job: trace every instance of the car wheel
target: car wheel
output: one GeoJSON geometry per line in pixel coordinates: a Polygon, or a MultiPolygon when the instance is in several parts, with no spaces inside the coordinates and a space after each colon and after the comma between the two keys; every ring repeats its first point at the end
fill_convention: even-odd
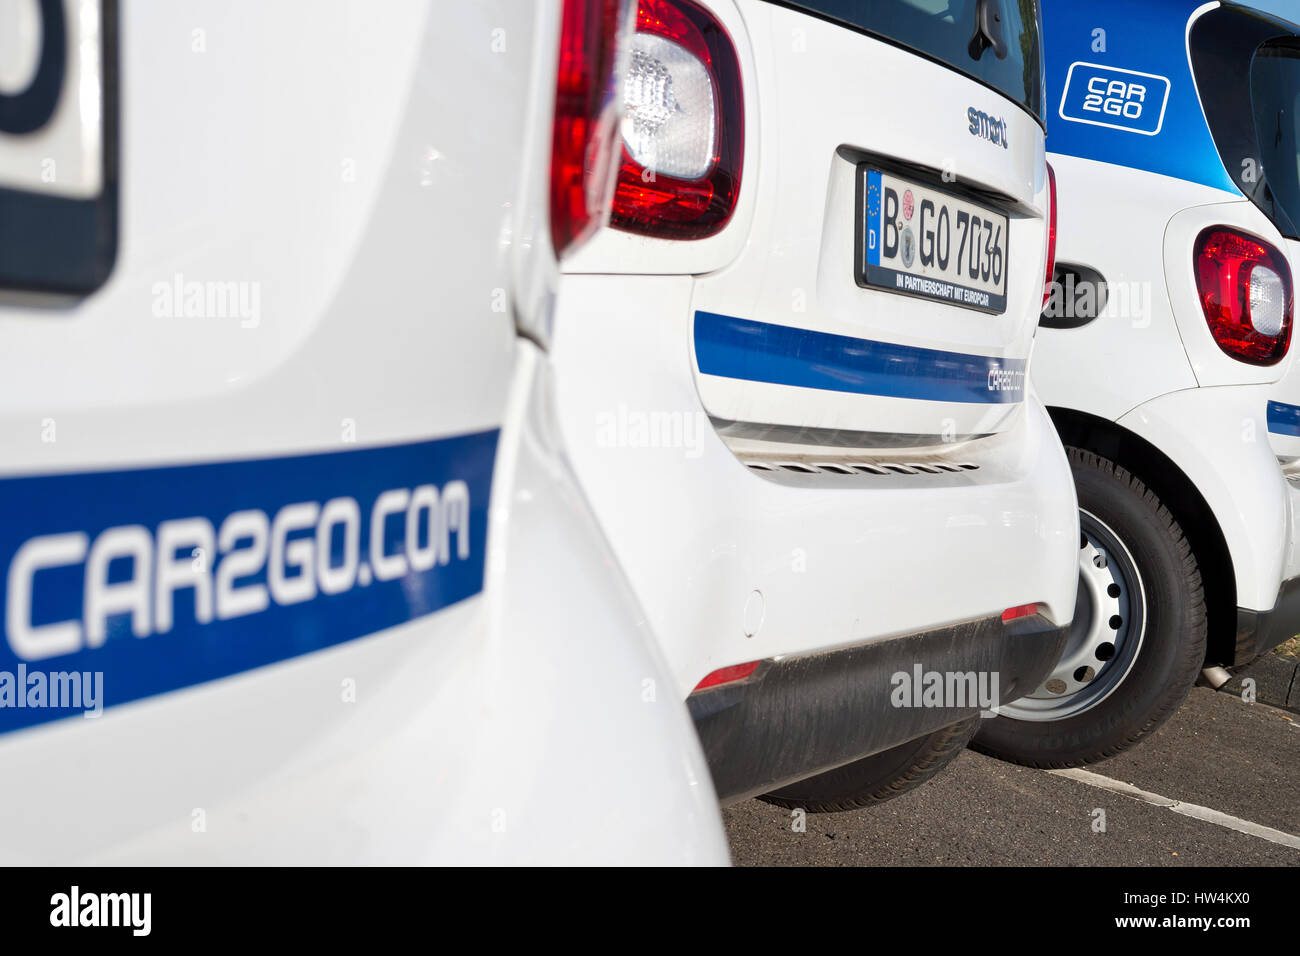
{"type": "Polygon", "coordinates": [[[942,769],[966,747],[981,720],[976,717],[926,735],[893,748],[803,780],[760,797],[763,801],[789,809],[803,809],[809,812],[834,812],[854,810],[899,796],[927,781],[942,769]]]}
{"type": "Polygon", "coordinates": [[[971,746],[992,756],[1039,768],[1063,768],[1095,762],[1121,752],[1160,726],[1186,697],[1204,663],[1207,625],[1201,576],[1189,544],[1173,514],[1140,479],[1109,460],[1080,448],[1067,448],[1080,504],[1080,576],[1077,608],[1063,656],[1042,684],[1029,695],[999,708],[997,718],[984,721],[971,746]]]}

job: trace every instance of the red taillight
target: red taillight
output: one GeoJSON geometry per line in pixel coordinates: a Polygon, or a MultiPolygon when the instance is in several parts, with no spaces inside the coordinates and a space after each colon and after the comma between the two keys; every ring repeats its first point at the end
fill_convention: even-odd
{"type": "Polygon", "coordinates": [[[550,202],[552,245],[558,257],[603,224],[609,209],[616,153],[616,140],[620,111],[618,73],[622,66],[619,55],[631,18],[633,0],[564,0],[562,16],[551,161],[550,202]]]}
{"type": "Polygon", "coordinates": [[[718,233],[730,219],[738,202],[743,158],[743,106],[739,66],[734,47],[724,27],[709,12],[689,0],[640,0],[630,57],[624,81],[623,149],[610,224],[616,228],[644,235],[674,239],[698,239],[718,233]]]}
{"type": "Polygon", "coordinates": [[[1205,229],[1196,239],[1194,261],[1198,294],[1212,337],[1226,354],[1247,363],[1266,366],[1278,363],[1288,351],[1292,328],[1293,308],[1291,272],[1285,256],[1274,247],[1258,238],[1223,225],[1205,229]]]}
{"type": "Polygon", "coordinates": [[[1049,162],[1046,166],[1048,183],[1048,221],[1046,267],[1042,306],[1045,310],[1050,298],[1055,268],[1057,232],[1057,191],[1055,173],[1049,162]]]}
{"type": "Polygon", "coordinates": [[[1002,620],[1004,623],[1023,618],[1035,616],[1039,613],[1039,604],[1033,603],[1006,609],[1002,614],[1002,620]]]}
{"type": "Polygon", "coordinates": [[[696,691],[724,684],[733,683],[743,680],[751,676],[759,668],[760,660],[721,668],[710,673],[695,686],[696,691]]]}

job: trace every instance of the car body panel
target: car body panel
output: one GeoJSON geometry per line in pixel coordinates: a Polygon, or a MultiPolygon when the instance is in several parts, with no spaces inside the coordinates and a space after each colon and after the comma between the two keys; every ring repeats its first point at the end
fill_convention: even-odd
{"type": "Polygon", "coordinates": [[[1104,2],[1084,4],[1047,0],[1044,4],[1049,151],[1158,174],[1228,192],[1238,192],[1223,166],[1202,110],[1187,53],[1186,35],[1196,17],[1220,4],[1201,0],[1145,0],[1141,3],[1104,2]],[[1103,94],[1103,111],[1085,111],[1080,98],[1091,81],[1097,89],[1109,88],[1111,81],[1125,85],[1108,97],[1103,94]],[[1114,116],[1103,112],[1107,98],[1122,104],[1142,102],[1144,108],[1137,117],[1114,116]]]}
{"type": "Polygon", "coordinates": [[[1042,602],[1051,621],[1072,616],[1076,585],[1072,542],[1077,539],[1073,486],[1056,434],[1036,398],[1022,403],[1015,431],[987,447],[964,449],[976,471],[884,477],[755,473],[743,464],[709,424],[686,359],[692,320],[690,278],[660,277],[638,279],[634,301],[620,277],[567,276],[561,284],[555,345],[558,417],[574,467],[662,643],[682,694],[718,667],[764,658],[857,644],[976,618],[1032,602],[1042,602]],[[619,353],[639,356],[633,369],[606,360],[619,353]],[[623,303],[615,319],[608,308],[614,300],[623,303]]]}
{"type": "Polygon", "coordinates": [[[1045,4],[1049,101],[1059,105],[1048,122],[1049,159],[1057,173],[1060,213],[1057,264],[1097,270],[1111,299],[1099,317],[1042,329],[1034,358],[1033,379],[1048,406],[1099,416],[1150,442],[1188,478],[1212,512],[1228,549],[1238,608],[1262,612],[1273,609],[1283,581],[1299,573],[1294,535],[1295,491],[1278,465],[1291,440],[1278,434],[1290,417],[1277,403],[1300,402],[1300,380],[1294,370],[1295,345],[1277,365],[1250,365],[1227,356],[1212,338],[1199,300],[1194,272],[1194,243],[1205,227],[1227,225],[1271,243],[1290,258],[1294,275],[1296,247],[1239,188],[1236,169],[1226,169],[1205,113],[1188,43],[1195,23],[1226,4],[1163,0],[1138,6],[1108,0],[1085,7],[1055,1],[1045,4]],[[1091,75],[1115,77],[1085,65],[1067,81],[1074,63],[1100,63],[1112,73],[1148,78],[1121,82],[1123,98],[1131,94],[1134,81],[1169,89],[1158,130],[1150,116],[1108,117],[1104,126],[1077,120],[1082,113],[1066,85],[1091,75]]]}
{"type": "Polygon", "coordinates": [[[1263,411],[1268,386],[1225,386],[1179,390],[1146,402],[1119,419],[1117,424],[1150,442],[1171,459],[1194,484],[1212,510],[1231,554],[1238,606],[1256,610],[1272,609],[1283,577],[1284,557],[1292,547],[1288,538],[1290,489],[1267,442],[1263,411]]]}
{"type": "MultiPolygon", "coordinates": [[[[105,582],[145,581],[149,613],[171,614],[172,628],[137,639],[129,615],[112,614],[105,644],[39,663],[102,670],[110,706],[93,720],[77,715],[0,735],[0,770],[6,778],[0,860],[33,863],[727,862],[715,797],[692,724],[638,608],[555,445],[549,359],[516,331],[546,327],[558,269],[547,236],[546,188],[560,18],[557,2],[392,3],[379,18],[367,4],[339,0],[304,18],[299,8],[198,2],[121,8],[121,233],[115,270],[98,292],[77,301],[0,303],[0,507],[23,510],[4,526],[2,563],[12,569],[21,536],[82,532],[97,541],[104,525],[157,537],[163,519],[201,516],[215,526],[228,507],[282,514],[285,503],[351,496],[372,519],[390,483],[412,493],[418,481],[467,505],[438,525],[395,505],[388,552],[318,529],[314,539],[299,531],[282,550],[298,555],[288,579],[315,594],[287,598],[263,563],[237,578],[244,587],[268,580],[274,607],[205,621],[207,575],[232,556],[182,548],[166,557],[198,576],[164,594],[136,558],[103,571],[105,582]],[[459,447],[475,445],[472,458],[421,459],[396,468],[402,449],[459,447]],[[418,557],[445,529],[452,536],[447,564],[418,557]],[[329,592],[327,568],[350,568],[342,592],[329,592]],[[462,559],[473,578],[444,589],[462,559]],[[582,826],[570,826],[575,798],[587,806],[582,826]],[[452,526],[467,521],[466,554],[452,526]]],[[[79,615],[80,582],[49,578],[62,567],[15,579],[45,596],[17,601],[44,625],[79,615]]],[[[6,664],[32,648],[10,627],[6,664]]]]}

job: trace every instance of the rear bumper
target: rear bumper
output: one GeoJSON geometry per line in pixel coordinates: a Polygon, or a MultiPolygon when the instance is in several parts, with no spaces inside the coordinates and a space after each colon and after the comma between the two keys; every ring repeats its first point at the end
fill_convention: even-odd
{"type": "Polygon", "coordinates": [[[925,706],[922,700],[906,700],[919,665],[921,673],[984,675],[982,687],[1001,704],[1017,699],[1044,679],[1064,648],[1067,630],[1038,617],[1003,623],[999,617],[992,617],[835,651],[767,662],[752,680],[696,692],[688,700],[721,803],[733,803],[890,748],[980,713],[980,701],[950,697],[940,706],[925,706]]]}
{"type": "Polygon", "coordinates": [[[1245,608],[1237,608],[1237,635],[1233,666],[1243,666],[1252,662],[1262,655],[1300,632],[1300,577],[1283,581],[1274,607],[1268,611],[1256,611],[1245,608]]]}

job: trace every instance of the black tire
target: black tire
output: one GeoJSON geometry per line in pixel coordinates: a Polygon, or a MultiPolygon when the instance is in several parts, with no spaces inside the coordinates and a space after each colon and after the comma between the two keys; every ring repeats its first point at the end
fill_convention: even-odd
{"type": "Polygon", "coordinates": [[[788,809],[799,808],[813,813],[851,811],[888,800],[912,790],[938,773],[967,746],[981,719],[975,717],[882,752],[800,781],[760,797],[763,801],[788,809]]]}
{"type": "Polygon", "coordinates": [[[1108,694],[1082,712],[1052,720],[1015,719],[1004,714],[983,723],[971,747],[995,757],[1038,768],[1074,767],[1109,758],[1128,748],[1159,727],[1182,703],[1204,665],[1207,630],[1206,611],[1201,577],[1191,547],[1173,514],[1139,478],[1104,457],[1072,446],[1068,451],[1081,509],[1103,522],[1127,550],[1141,582],[1143,628],[1126,673],[1108,694]]]}

